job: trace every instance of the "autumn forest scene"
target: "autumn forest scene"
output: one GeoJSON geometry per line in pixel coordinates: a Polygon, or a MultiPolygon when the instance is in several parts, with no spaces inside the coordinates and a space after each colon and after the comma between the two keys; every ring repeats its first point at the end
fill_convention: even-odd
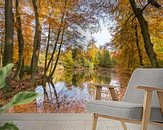
{"type": "MultiPolygon", "coordinates": [[[[118,96],[118,101],[122,99],[125,93],[129,79],[133,71],[137,68],[163,68],[163,0],[0,0],[0,108],[0,112],[17,113],[67,113],[85,113],[85,103],[89,100],[93,100],[95,95],[95,88],[90,83],[110,84],[116,86],[116,93],[118,96]]],[[[107,100],[111,99],[106,87],[102,91],[102,99],[107,100]]]]}

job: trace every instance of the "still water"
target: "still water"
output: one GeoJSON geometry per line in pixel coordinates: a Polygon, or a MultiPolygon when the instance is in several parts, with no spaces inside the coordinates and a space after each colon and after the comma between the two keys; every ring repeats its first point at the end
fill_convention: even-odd
{"type": "MultiPolygon", "coordinates": [[[[117,86],[117,93],[120,85],[116,76],[113,69],[100,69],[98,70],[80,70],[58,71],[55,73],[54,80],[55,89],[49,84],[46,85],[46,94],[44,94],[44,90],[42,86],[37,86],[36,88],[36,92],[38,92],[39,96],[36,100],[36,111],[39,112],[85,112],[85,104],[87,100],[94,100],[95,90],[94,86],[90,86],[89,83],[93,83],[110,84],[116,86],[117,86]]],[[[108,100],[110,99],[110,95],[106,88],[102,88],[102,99],[104,100],[108,100]]]]}

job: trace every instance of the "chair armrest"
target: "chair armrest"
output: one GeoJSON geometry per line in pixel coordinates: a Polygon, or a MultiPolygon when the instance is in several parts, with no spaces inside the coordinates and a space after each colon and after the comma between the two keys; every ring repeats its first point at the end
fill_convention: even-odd
{"type": "Polygon", "coordinates": [[[138,86],[137,89],[141,89],[145,90],[145,92],[149,93],[149,92],[153,93],[151,92],[156,91],[157,93],[157,94],[161,108],[162,114],[163,112],[163,101],[162,103],[163,99],[163,89],[158,87],[154,87],[144,86],[138,86]]]}
{"type": "Polygon", "coordinates": [[[138,86],[137,89],[142,89],[146,91],[154,91],[163,92],[163,89],[158,87],[154,87],[144,86],[138,86]]]}
{"type": "Polygon", "coordinates": [[[112,85],[106,84],[90,83],[88,84],[91,85],[92,85],[96,87],[96,93],[95,98],[96,100],[100,100],[101,98],[101,93],[102,87],[107,87],[109,90],[113,101],[118,101],[117,95],[114,89],[115,88],[117,88],[112,85]]]}
{"type": "Polygon", "coordinates": [[[109,84],[105,84],[93,83],[89,83],[89,85],[92,85],[96,87],[103,87],[112,88],[116,88],[114,86],[109,84]]]}

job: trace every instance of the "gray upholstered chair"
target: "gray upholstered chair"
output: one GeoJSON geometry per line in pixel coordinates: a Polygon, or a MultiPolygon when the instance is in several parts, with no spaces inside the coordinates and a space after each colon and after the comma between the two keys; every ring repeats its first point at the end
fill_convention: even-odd
{"type": "Polygon", "coordinates": [[[93,119],[92,130],[95,130],[96,128],[98,117],[102,117],[120,121],[124,129],[125,130],[127,130],[127,127],[125,123],[130,123],[141,124],[141,130],[147,130],[148,124],[157,125],[163,126],[163,68],[157,69],[152,69],[148,68],[150,69],[136,69],[133,73],[129,81],[127,90],[125,95],[122,101],[109,101],[99,100],[101,95],[101,90],[102,86],[110,87],[109,88],[109,89],[111,93],[114,100],[117,100],[115,95],[114,88],[108,85],[93,84],[96,86],[96,100],[87,102],[86,107],[88,111],[93,113],[93,119]]]}

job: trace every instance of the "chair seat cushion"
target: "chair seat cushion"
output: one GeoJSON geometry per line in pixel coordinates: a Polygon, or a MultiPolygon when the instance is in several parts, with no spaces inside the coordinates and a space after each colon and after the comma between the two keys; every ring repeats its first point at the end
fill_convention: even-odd
{"type": "MultiPolygon", "coordinates": [[[[88,101],[86,105],[86,109],[90,112],[96,113],[99,114],[111,116],[116,117],[127,119],[134,120],[141,120],[142,116],[143,106],[142,104],[131,103],[127,102],[109,101],[97,100],[93,100],[95,101],[88,101]]],[[[152,107],[151,116],[150,120],[152,121],[159,122],[163,122],[163,117],[161,113],[160,108],[156,107],[152,107]]]]}

